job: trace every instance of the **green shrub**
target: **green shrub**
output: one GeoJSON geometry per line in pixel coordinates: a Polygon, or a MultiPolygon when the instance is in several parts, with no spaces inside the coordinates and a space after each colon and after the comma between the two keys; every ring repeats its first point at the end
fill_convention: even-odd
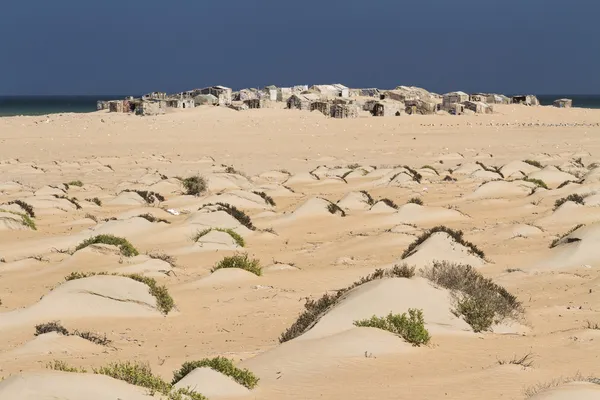
{"type": "Polygon", "coordinates": [[[554,207],[554,210],[558,209],[561,206],[565,203],[569,201],[574,202],[574,203],[583,205],[584,203],[584,199],[588,196],[584,196],[577,194],[571,194],[566,197],[556,200],[554,207]]]}
{"type": "Polygon", "coordinates": [[[82,368],[78,368],[69,366],[66,362],[58,360],[54,360],[46,364],[46,368],[53,370],[65,372],[78,373],[87,373],[87,370],[86,370],[82,368]]]}
{"type": "Polygon", "coordinates": [[[75,250],[78,251],[84,248],[94,244],[102,244],[111,245],[119,247],[121,254],[126,257],[131,257],[139,255],[139,253],[131,243],[125,239],[108,234],[101,234],[87,239],[78,245],[75,250]]]}
{"type": "Polygon", "coordinates": [[[408,200],[409,205],[410,203],[420,205],[422,206],[424,204],[421,198],[415,197],[408,200]]]}
{"type": "Polygon", "coordinates": [[[382,318],[375,316],[365,320],[355,321],[353,325],[360,327],[372,327],[388,331],[401,337],[414,346],[418,346],[429,343],[430,337],[429,333],[425,327],[422,310],[408,309],[409,317],[404,313],[401,315],[392,313],[382,318]]]}
{"type": "Polygon", "coordinates": [[[258,276],[262,276],[262,268],[258,259],[250,259],[246,253],[226,257],[220,261],[212,268],[211,272],[215,272],[217,270],[225,268],[237,268],[245,270],[254,274],[258,276]]]}
{"type": "Polygon", "coordinates": [[[15,200],[7,203],[9,205],[15,204],[21,207],[27,214],[30,218],[35,218],[35,214],[32,206],[25,202],[21,200],[15,200]]]}
{"type": "Polygon", "coordinates": [[[138,217],[143,218],[152,223],[163,223],[170,224],[170,222],[168,220],[157,218],[151,214],[150,213],[146,213],[144,214],[138,215],[138,217]]]}
{"type": "Polygon", "coordinates": [[[464,240],[463,236],[463,232],[459,230],[454,230],[445,226],[437,226],[426,231],[420,236],[412,243],[408,247],[403,253],[401,258],[403,259],[413,254],[417,247],[426,241],[429,237],[435,233],[442,232],[447,233],[454,241],[468,249],[470,253],[475,255],[485,260],[485,255],[483,251],[479,249],[472,243],[464,240]]]}
{"type": "Polygon", "coordinates": [[[238,209],[235,206],[225,203],[220,202],[215,204],[207,204],[200,208],[211,207],[217,206],[215,211],[223,211],[227,213],[237,220],[241,224],[251,230],[256,230],[256,228],[253,224],[249,216],[242,211],[238,209]]]}
{"type": "Polygon", "coordinates": [[[164,394],[168,394],[171,389],[171,385],[152,373],[149,365],[140,363],[134,363],[127,361],[128,362],[112,363],[100,368],[93,368],[94,375],[95,374],[105,375],[128,383],[137,386],[143,387],[149,389],[152,393],[156,392],[164,394]]]}
{"type": "Polygon", "coordinates": [[[498,323],[509,317],[515,318],[523,313],[522,305],[515,296],[510,293],[503,287],[496,284],[490,279],[484,277],[471,266],[445,262],[434,262],[432,267],[422,270],[421,274],[435,284],[452,291],[455,304],[454,315],[463,316],[466,322],[477,332],[488,330],[494,323],[498,323]]]}
{"type": "Polygon", "coordinates": [[[194,242],[198,242],[199,239],[207,234],[213,230],[226,233],[230,235],[234,240],[238,246],[243,247],[245,247],[245,242],[242,236],[240,235],[236,232],[231,229],[214,228],[210,228],[200,231],[199,231],[194,235],[193,240],[194,242]]]}
{"type": "Polygon", "coordinates": [[[536,185],[536,187],[540,187],[549,190],[549,188],[545,182],[543,180],[531,178],[523,178],[524,181],[532,183],[536,185]]]}
{"type": "Polygon", "coordinates": [[[280,336],[279,341],[282,343],[293,339],[303,334],[307,331],[332,307],[336,304],[343,295],[357,287],[377,279],[394,278],[412,278],[415,273],[415,268],[404,265],[396,265],[392,268],[387,270],[379,269],[367,276],[362,278],[345,288],[337,290],[334,296],[326,293],[316,301],[312,299],[307,299],[305,305],[305,311],[299,315],[298,319],[280,336]]]}
{"type": "Polygon", "coordinates": [[[97,272],[99,273],[93,272],[72,272],[68,275],[64,277],[65,281],[70,281],[80,279],[82,279],[94,276],[105,276],[110,275],[106,272],[97,272]]]}
{"type": "Polygon", "coordinates": [[[68,330],[61,325],[58,321],[55,321],[47,323],[35,325],[36,330],[35,335],[36,336],[52,332],[55,332],[68,337],[69,333],[68,330]]]}
{"type": "Polygon", "coordinates": [[[262,197],[266,204],[267,204],[274,207],[276,204],[272,197],[268,195],[264,192],[254,191],[253,193],[262,197]]]}
{"type": "MultiPolygon", "coordinates": [[[[549,248],[553,248],[557,246],[561,240],[575,231],[580,228],[586,225],[583,224],[579,224],[577,225],[559,237],[553,240],[549,247],[549,248]]],[[[578,241],[579,239],[575,240],[572,241],[578,241]]]]}
{"type": "Polygon", "coordinates": [[[527,159],[528,160],[523,160],[523,162],[535,167],[542,169],[545,167],[538,161],[527,159]]]}
{"type": "Polygon", "coordinates": [[[205,178],[199,175],[194,175],[196,176],[191,176],[182,180],[182,184],[185,189],[185,193],[188,195],[199,196],[206,192],[208,186],[205,178]]]}
{"type": "Polygon", "coordinates": [[[167,287],[163,285],[159,286],[154,278],[147,277],[137,274],[132,274],[128,275],[123,275],[123,276],[142,283],[148,286],[150,294],[156,298],[157,308],[166,315],[173,309],[174,305],[174,301],[168,291],[167,287]]]}
{"type": "Polygon", "coordinates": [[[174,376],[171,384],[174,385],[195,369],[198,368],[208,367],[225,375],[230,377],[238,383],[249,389],[253,389],[257,386],[259,379],[252,372],[247,369],[241,369],[236,367],[231,360],[224,357],[218,357],[210,359],[206,358],[198,361],[189,362],[185,362],[180,369],[174,372],[174,376]]]}
{"type": "Polygon", "coordinates": [[[8,210],[0,209],[0,212],[3,212],[15,215],[21,217],[21,224],[33,230],[37,230],[37,228],[35,222],[30,217],[28,214],[10,211],[8,210]]]}

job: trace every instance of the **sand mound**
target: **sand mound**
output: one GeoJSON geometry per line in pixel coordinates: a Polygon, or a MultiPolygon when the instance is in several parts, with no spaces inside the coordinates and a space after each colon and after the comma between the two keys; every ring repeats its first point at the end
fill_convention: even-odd
{"type": "Polygon", "coordinates": [[[466,247],[458,243],[446,232],[436,232],[414,249],[411,255],[404,259],[399,259],[395,262],[399,264],[405,263],[422,267],[429,265],[434,261],[446,261],[470,265],[474,267],[482,266],[485,262],[481,258],[474,254],[466,247]]]}
{"type": "Polygon", "coordinates": [[[99,354],[105,351],[104,347],[91,342],[78,336],[65,336],[54,332],[50,332],[36,337],[32,340],[23,345],[0,356],[3,358],[15,358],[27,356],[54,355],[80,355],[83,353],[95,353],[99,354]]]}
{"type": "Polygon", "coordinates": [[[574,267],[585,265],[599,265],[600,253],[600,224],[597,223],[592,225],[582,227],[563,237],[557,242],[555,247],[551,249],[548,258],[539,262],[536,267],[542,269],[552,269],[574,267]]]}
{"type": "Polygon", "coordinates": [[[179,180],[173,178],[169,180],[162,180],[149,186],[147,190],[162,194],[163,195],[169,194],[172,195],[179,194],[182,192],[182,188],[181,184],[179,180]]]}
{"type": "Polygon", "coordinates": [[[214,398],[225,397],[227,398],[245,396],[249,394],[250,390],[236,382],[231,378],[219,372],[207,367],[204,367],[195,369],[174,385],[174,389],[187,388],[198,392],[209,398],[214,398]]]}
{"type": "Polygon", "coordinates": [[[118,268],[115,272],[122,274],[140,274],[146,276],[152,277],[163,276],[168,273],[174,268],[168,263],[159,259],[152,259],[148,257],[144,256],[137,256],[135,261],[142,259],[147,258],[147,260],[142,262],[133,264],[118,268]]]}
{"type": "Polygon", "coordinates": [[[285,172],[274,170],[276,171],[267,171],[263,173],[259,174],[256,180],[258,182],[269,182],[282,183],[286,181],[286,180],[290,178],[289,174],[285,172]]]}
{"type": "Polygon", "coordinates": [[[466,199],[483,199],[500,198],[521,197],[525,197],[530,195],[534,186],[532,184],[522,181],[514,181],[510,182],[502,181],[493,181],[482,184],[474,192],[465,196],[466,199]]]}
{"type": "Polygon", "coordinates": [[[146,201],[138,194],[135,192],[122,192],[114,198],[110,200],[104,202],[105,205],[112,206],[143,206],[147,205],[146,201]]]}
{"type": "Polygon", "coordinates": [[[32,206],[36,211],[36,215],[42,215],[41,211],[46,210],[50,211],[55,210],[72,211],[76,210],[76,206],[67,199],[57,198],[53,196],[36,196],[32,197],[25,198],[25,202],[32,206]]]}
{"type": "Polygon", "coordinates": [[[160,316],[161,312],[156,309],[156,298],[150,295],[148,286],[128,278],[116,276],[94,276],[87,278],[74,280],[64,283],[45,296],[37,303],[25,309],[0,314],[0,328],[9,326],[40,323],[50,320],[58,320],[74,318],[122,317],[126,318],[160,316]]]}
{"type": "Polygon", "coordinates": [[[507,178],[511,176],[515,176],[528,175],[532,173],[540,170],[539,168],[529,164],[522,161],[514,161],[504,165],[499,171],[505,176],[503,177],[507,178]]]}
{"type": "Polygon", "coordinates": [[[247,233],[249,230],[243,226],[233,217],[224,211],[211,211],[207,209],[203,209],[201,210],[190,214],[186,221],[186,224],[196,225],[209,228],[233,229],[238,230],[238,228],[247,233]]]}
{"type": "Polygon", "coordinates": [[[36,197],[50,196],[59,195],[57,196],[65,195],[65,191],[56,187],[46,186],[44,186],[34,192],[34,193],[36,197]]]}
{"type": "Polygon", "coordinates": [[[304,203],[294,210],[290,216],[286,216],[285,218],[293,217],[294,218],[301,218],[320,217],[333,216],[328,210],[329,202],[324,199],[314,197],[309,199],[304,203]]]}
{"type": "Polygon", "coordinates": [[[573,382],[539,393],[530,398],[530,400],[596,400],[600,398],[600,385],[588,382],[573,382]]]}
{"type": "Polygon", "coordinates": [[[290,177],[284,182],[286,186],[296,185],[300,185],[310,183],[314,183],[318,181],[319,179],[307,172],[303,173],[301,173],[295,174],[290,177]]]}
{"type": "Polygon", "coordinates": [[[213,192],[217,192],[226,190],[239,189],[249,189],[253,186],[251,182],[245,177],[237,174],[223,173],[215,173],[207,177],[208,183],[208,191],[213,192]]]}
{"type": "Polygon", "coordinates": [[[386,217],[386,221],[397,224],[419,224],[438,223],[463,220],[468,218],[456,210],[447,209],[442,207],[436,207],[422,206],[414,203],[410,203],[400,206],[395,214],[386,217]]]}
{"type": "Polygon", "coordinates": [[[270,207],[261,196],[251,192],[240,190],[235,190],[227,193],[211,196],[210,196],[203,200],[203,204],[207,204],[226,203],[241,209],[270,209],[270,207]]]}
{"type": "Polygon", "coordinates": [[[465,164],[461,164],[456,168],[452,170],[452,174],[455,175],[471,175],[478,171],[483,171],[483,169],[479,164],[475,163],[463,163],[465,164]]]}
{"type": "Polygon", "coordinates": [[[136,217],[126,220],[111,220],[97,225],[91,228],[94,235],[107,234],[111,234],[120,237],[127,237],[144,234],[153,229],[162,229],[158,224],[153,224],[144,218],[136,217]]]}
{"type": "Polygon", "coordinates": [[[390,313],[405,313],[410,308],[422,309],[427,329],[434,335],[442,333],[473,331],[468,324],[455,316],[451,311],[451,299],[450,294],[447,290],[435,288],[429,281],[423,278],[406,279],[400,278],[392,278],[373,281],[360,286],[346,295],[336,306],[325,314],[314,327],[304,334],[293,340],[309,340],[334,335],[354,327],[354,321],[358,320],[367,319],[374,315],[382,317],[390,313]]]}
{"type": "Polygon", "coordinates": [[[4,212],[0,211],[0,231],[7,230],[29,230],[30,228],[23,224],[23,219],[20,215],[12,214],[14,213],[4,212]]]}
{"type": "Polygon", "coordinates": [[[502,179],[502,176],[499,174],[491,171],[483,170],[478,170],[469,175],[472,178],[483,180],[491,180],[502,179]]]}
{"type": "Polygon", "coordinates": [[[391,207],[384,202],[379,200],[376,204],[371,207],[370,212],[375,213],[386,213],[388,214],[397,212],[397,210],[392,207],[391,207]]]}
{"type": "Polygon", "coordinates": [[[541,229],[535,226],[524,224],[516,224],[506,228],[500,230],[499,235],[504,238],[508,239],[520,237],[525,237],[525,238],[539,235],[543,233],[541,229]]]}
{"type": "Polygon", "coordinates": [[[558,187],[561,184],[566,181],[578,181],[578,178],[573,175],[563,172],[552,166],[548,166],[543,169],[539,171],[534,172],[528,175],[528,178],[533,179],[538,179],[544,181],[548,187],[553,189],[558,187]]]}
{"type": "Polygon", "coordinates": [[[20,184],[16,182],[10,181],[6,182],[0,182],[0,193],[12,193],[19,192],[24,190],[24,187],[20,184]]]}
{"type": "Polygon", "coordinates": [[[223,268],[217,270],[206,277],[196,282],[194,286],[198,287],[211,286],[219,286],[231,284],[232,285],[253,281],[258,279],[258,276],[245,270],[236,268],[223,268]]]}
{"type": "Polygon", "coordinates": [[[101,400],[116,399],[139,400],[150,400],[155,398],[148,394],[148,390],[104,375],[82,374],[52,371],[44,371],[46,372],[26,373],[10,377],[0,383],[0,398],[15,400],[101,400]]]}
{"type": "Polygon", "coordinates": [[[232,237],[232,236],[225,232],[213,230],[208,233],[200,238],[196,243],[195,246],[202,248],[204,250],[235,250],[241,248],[232,237]]]}
{"type": "Polygon", "coordinates": [[[266,267],[262,270],[271,272],[288,271],[295,271],[299,270],[298,268],[292,265],[288,264],[277,263],[266,267]]]}
{"type": "Polygon", "coordinates": [[[593,207],[588,207],[569,201],[563,204],[550,215],[536,220],[536,224],[537,224],[543,227],[547,227],[555,225],[568,227],[581,223],[592,223],[598,221],[600,217],[600,209],[593,207]]]}
{"type": "Polygon", "coordinates": [[[347,211],[350,210],[368,210],[370,207],[369,203],[369,199],[367,195],[361,192],[350,192],[345,196],[337,203],[339,207],[347,211]]]}

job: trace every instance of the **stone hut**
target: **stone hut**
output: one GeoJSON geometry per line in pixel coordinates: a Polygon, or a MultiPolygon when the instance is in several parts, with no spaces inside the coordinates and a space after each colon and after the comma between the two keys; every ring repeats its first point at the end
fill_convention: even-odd
{"type": "Polygon", "coordinates": [[[218,100],[218,105],[227,105],[231,104],[233,99],[232,96],[232,89],[227,87],[221,86],[214,86],[206,88],[199,90],[199,94],[211,95],[215,96],[218,100]]]}
{"type": "Polygon", "coordinates": [[[311,112],[316,110],[320,112],[326,116],[331,116],[331,109],[332,103],[325,101],[315,101],[311,103],[310,108],[311,112]]]}
{"type": "Polygon", "coordinates": [[[201,94],[194,97],[193,100],[195,104],[195,106],[206,105],[217,105],[218,103],[218,99],[216,96],[212,95],[205,95],[201,94]]]}
{"type": "Polygon", "coordinates": [[[108,106],[109,112],[116,112],[123,113],[124,111],[124,104],[122,100],[113,100],[108,102],[108,106]]]}
{"type": "Polygon", "coordinates": [[[392,100],[381,100],[374,103],[370,111],[373,116],[386,116],[384,117],[393,116],[400,116],[404,112],[405,108],[405,104],[401,102],[392,100]]]}
{"type": "Polygon", "coordinates": [[[536,96],[532,95],[518,95],[512,97],[512,103],[515,104],[521,104],[529,106],[538,106],[540,105],[539,101],[536,96]]]}
{"type": "Polygon", "coordinates": [[[469,101],[470,97],[467,93],[460,91],[452,92],[444,94],[442,98],[442,109],[447,111],[451,109],[452,104],[460,103],[464,103],[465,101],[469,101]]]}
{"type": "Polygon", "coordinates": [[[330,110],[330,116],[333,118],[340,118],[338,119],[347,118],[354,118],[358,117],[359,108],[356,104],[352,103],[342,104],[341,102],[336,104],[331,105],[330,110]]]}
{"type": "Polygon", "coordinates": [[[142,100],[166,100],[167,98],[167,93],[163,92],[152,92],[142,96],[142,100]]]}
{"type": "Polygon", "coordinates": [[[170,108],[185,109],[189,108],[193,108],[195,107],[195,103],[194,99],[183,98],[181,99],[170,99],[166,100],[166,106],[170,108]]]}
{"type": "Polygon", "coordinates": [[[136,115],[145,116],[160,115],[165,113],[166,101],[143,100],[135,106],[135,111],[136,115]]]}
{"type": "Polygon", "coordinates": [[[254,109],[267,108],[269,104],[270,101],[265,98],[258,98],[256,99],[251,99],[243,101],[243,102],[247,107],[249,109],[254,109]]]}
{"type": "Polygon", "coordinates": [[[571,108],[573,103],[572,99],[568,99],[564,98],[562,99],[558,99],[553,102],[553,106],[559,108],[571,108]]]}
{"type": "Polygon", "coordinates": [[[104,110],[108,110],[109,108],[109,102],[107,101],[97,101],[97,110],[99,111],[104,110]]]}
{"type": "Polygon", "coordinates": [[[272,85],[264,87],[263,91],[266,95],[266,96],[269,100],[274,102],[278,101],[278,90],[276,86],[272,85]]]}
{"type": "Polygon", "coordinates": [[[319,96],[315,94],[309,94],[297,94],[292,95],[287,101],[287,109],[311,110],[311,103],[315,101],[319,100],[319,96]]]}
{"type": "Polygon", "coordinates": [[[479,114],[486,114],[493,113],[493,107],[483,102],[464,101],[466,102],[463,102],[464,108],[472,111],[479,114]]]}
{"type": "Polygon", "coordinates": [[[333,84],[331,85],[314,85],[309,88],[310,91],[316,93],[320,94],[322,98],[326,99],[331,98],[346,98],[350,97],[350,92],[349,88],[343,85],[339,84],[333,84]]]}

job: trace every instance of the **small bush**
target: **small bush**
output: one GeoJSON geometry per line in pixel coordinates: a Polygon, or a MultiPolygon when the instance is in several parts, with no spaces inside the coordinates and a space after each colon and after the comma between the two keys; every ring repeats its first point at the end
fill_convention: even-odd
{"type": "Polygon", "coordinates": [[[87,373],[87,370],[69,366],[66,362],[58,360],[52,360],[54,361],[46,363],[46,368],[53,370],[65,372],[78,373],[87,373]]]}
{"type": "Polygon", "coordinates": [[[415,170],[410,167],[406,165],[405,164],[404,168],[407,169],[414,181],[418,183],[421,183],[422,177],[422,175],[415,170]]]}
{"type": "Polygon", "coordinates": [[[247,254],[235,254],[237,255],[226,257],[220,261],[212,268],[211,272],[214,272],[219,269],[228,268],[236,268],[243,269],[254,274],[258,276],[262,276],[262,268],[258,259],[250,259],[247,254]]]}
{"type": "Polygon", "coordinates": [[[152,223],[163,223],[170,224],[170,222],[168,220],[157,218],[151,214],[150,213],[146,213],[144,214],[138,215],[138,217],[143,218],[152,223]]]}
{"type": "Polygon", "coordinates": [[[429,333],[425,327],[422,310],[408,309],[409,317],[404,313],[401,315],[392,313],[382,318],[375,316],[365,320],[355,321],[353,325],[360,327],[372,327],[388,331],[401,337],[414,346],[418,346],[429,343],[430,337],[429,333]]]}
{"type": "Polygon", "coordinates": [[[207,367],[219,372],[231,378],[241,385],[242,385],[249,389],[253,389],[257,386],[259,379],[252,372],[247,369],[241,369],[236,367],[231,360],[224,357],[218,357],[210,359],[207,358],[199,361],[185,362],[180,369],[174,372],[174,376],[171,384],[174,385],[195,369],[200,368],[207,367]]]}
{"type": "Polygon", "coordinates": [[[435,174],[439,176],[439,174],[437,170],[437,169],[432,166],[428,165],[425,165],[420,168],[425,169],[427,169],[432,170],[435,174]]]}
{"type": "Polygon", "coordinates": [[[101,200],[97,197],[92,198],[86,199],[86,201],[94,203],[98,206],[102,207],[102,203],[101,200]]]}
{"type": "Polygon", "coordinates": [[[153,204],[157,202],[161,202],[166,200],[165,197],[160,194],[156,192],[150,191],[135,190],[125,189],[127,190],[123,190],[123,192],[129,192],[136,193],[141,197],[142,197],[147,204],[153,204]]]}
{"type": "Polygon", "coordinates": [[[446,233],[451,236],[454,241],[468,249],[470,253],[475,255],[485,260],[485,255],[483,251],[478,248],[472,243],[464,240],[463,236],[463,232],[459,230],[454,230],[444,226],[437,226],[425,232],[412,243],[407,248],[402,255],[402,259],[406,258],[414,253],[417,247],[427,240],[431,235],[438,232],[442,232],[446,233]]]}
{"type": "Polygon", "coordinates": [[[395,209],[398,209],[398,205],[396,204],[391,200],[387,198],[382,198],[384,199],[379,200],[388,206],[395,209]]]}
{"type": "Polygon", "coordinates": [[[166,394],[170,393],[171,385],[164,381],[159,377],[154,375],[150,369],[149,365],[140,363],[132,363],[128,361],[127,362],[117,363],[112,363],[104,367],[93,369],[94,373],[108,376],[128,383],[137,386],[143,387],[155,392],[166,394]]]}
{"type": "Polygon", "coordinates": [[[95,222],[98,223],[98,221],[97,217],[89,213],[86,213],[85,218],[90,219],[95,222]]]}
{"type": "Polygon", "coordinates": [[[526,159],[528,160],[523,160],[523,162],[535,167],[542,169],[545,167],[539,162],[534,160],[526,159]]]}
{"type": "Polygon", "coordinates": [[[82,187],[84,185],[82,181],[78,180],[76,180],[64,184],[67,188],[70,186],[82,187]]]}
{"type": "Polygon", "coordinates": [[[207,234],[213,230],[226,233],[230,235],[234,240],[238,246],[243,247],[245,247],[245,242],[243,238],[243,237],[236,232],[231,229],[211,228],[200,231],[199,231],[194,235],[193,240],[194,242],[198,242],[199,239],[207,234]]]}
{"type": "Polygon", "coordinates": [[[335,215],[336,214],[338,213],[342,216],[340,217],[345,217],[346,215],[345,211],[342,209],[336,204],[328,200],[327,200],[329,203],[327,207],[327,208],[330,213],[335,215]]]}
{"type": "Polygon", "coordinates": [[[582,196],[578,194],[571,194],[566,197],[556,200],[554,207],[554,210],[558,209],[561,206],[565,203],[569,201],[574,202],[574,203],[583,205],[584,203],[585,196],[582,196]]]}
{"type": "Polygon", "coordinates": [[[145,254],[151,258],[154,259],[158,259],[163,261],[166,262],[172,266],[170,267],[176,268],[177,266],[177,261],[175,257],[167,254],[163,252],[150,252],[145,254]]]}
{"type": "Polygon", "coordinates": [[[334,295],[326,293],[318,300],[306,299],[304,312],[300,314],[298,318],[279,338],[280,344],[291,340],[303,334],[307,331],[332,307],[336,304],[343,295],[357,287],[377,279],[396,278],[410,278],[414,276],[415,268],[404,265],[396,265],[392,268],[387,270],[379,269],[367,276],[362,278],[345,288],[336,291],[334,295]]]}
{"type": "Polygon", "coordinates": [[[451,175],[446,175],[443,180],[444,181],[449,182],[453,182],[457,181],[457,179],[453,177],[449,176],[451,175]]]}
{"type": "MultiPolygon", "coordinates": [[[[80,272],[76,271],[78,272],[72,272],[64,278],[66,282],[79,279],[84,279],[89,277],[98,276],[106,276],[110,275],[106,272],[80,272]]],[[[115,275],[117,274],[112,274],[115,275]]]]}
{"type": "Polygon", "coordinates": [[[84,248],[94,244],[104,244],[109,245],[118,246],[120,250],[122,255],[126,257],[130,257],[139,255],[139,253],[132,244],[128,241],[126,239],[107,234],[98,235],[85,240],[76,247],[76,252],[84,248]]]}
{"type": "Polygon", "coordinates": [[[519,358],[516,356],[509,360],[499,360],[498,363],[500,365],[511,365],[509,364],[522,366],[524,368],[529,368],[533,366],[533,353],[530,352],[519,358]]]}
{"type": "Polygon", "coordinates": [[[504,288],[496,284],[490,279],[484,277],[471,266],[444,262],[434,262],[432,267],[422,270],[421,274],[435,284],[452,291],[455,304],[455,315],[464,317],[465,321],[472,327],[475,332],[487,331],[494,323],[498,323],[509,317],[517,317],[523,313],[522,305],[515,296],[510,293],[504,288]]]}
{"type": "Polygon", "coordinates": [[[420,205],[422,206],[424,204],[421,198],[415,197],[408,200],[409,205],[410,203],[420,205]]]}
{"type": "MultiPolygon", "coordinates": [[[[559,237],[553,240],[549,247],[549,248],[553,248],[557,246],[561,240],[565,239],[564,238],[572,233],[578,229],[584,226],[584,224],[579,224],[577,225],[559,237]]],[[[579,239],[577,240],[572,240],[574,241],[578,241],[579,239]]]]}
{"type": "Polygon", "coordinates": [[[528,182],[532,183],[536,185],[536,187],[540,187],[549,190],[549,188],[545,182],[543,180],[531,178],[526,178],[522,179],[526,182],[528,182]]]}
{"type": "MultiPolygon", "coordinates": [[[[256,229],[251,220],[249,216],[242,211],[238,209],[235,206],[225,203],[218,202],[220,203],[216,203],[217,209],[214,211],[224,211],[233,217],[241,224],[251,230],[256,230],[256,229]]],[[[201,209],[206,207],[215,206],[215,204],[205,204],[201,209]]]]}
{"type": "Polygon", "coordinates": [[[15,200],[7,203],[9,205],[15,204],[21,207],[27,214],[30,218],[35,218],[35,214],[32,206],[25,202],[21,200],[15,200]]]}
{"type": "Polygon", "coordinates": [[[254,191],[253,193],[262,197],[266,204],[270,205],[271,206],[276,206],[276,204],[272,197],[268,195],[264,192],[254,191]]]}
{"type": "Polygon", "coordinates": [[[557,189],[561,189],[568,185],[568,184],[573,183],[580,183],[582,182],[571,181],[573,180],[569,180],[562,182],[557,188],[557,189]]]}
{"type": "Polygon", "coordinates": [[[81,332],[77,330],[75,330],[72,334],[72,335],[81,337],[82,338],[96,344],[104,346],[108,346],[108,345],[113,342],[107,338],[105,334],[101,336],[98,334],[91,332],[87,331],[81,332]]]}
{"type": "Polygon", "coordinates": [[[8,210],[0,209],[0,212],[3,212],[15,215],[21,217],[21,224],[33,230],[37,230],[37,228],[35,222],[30,217],[28,214],[10,211],[8,210]]]}
{"type": "Polygon", "coordinates": [[[57,320],[52,322],[36,325],[35,328],[36,329],[35,336],[36,336],[52,332],[56,332],[67,337],[69,334],[68,330],[61,325],[57,320]]]}
{"type": "Polygon", "coordinates": [[[365,190],[362,190],[359,192],[366,196],[367,200],[367,204],[369,204],[371,206],[375,204],[375,201],[371,195],[365,190]]]}
{"type": "Polygon", "coordinates": [[[230,174],[241,175],[239,176],[247,177],[247,175],[241,171],[240,171],[236,169],[232,166],[229,166],[223,165],[225,168],[224,172],[230,174]]]}
{"type": "Polygon", "coordinates": [[[182,184],[185,189],[185,193],[188,195],[199,196],[206,192],[208,186],[205,178],[199,175],[194,175],[196,176],[191,176],[182,180],[182,184]]]}
{"type": "Polygon", "coordinates": [[[198,242],[198,240],[207,234],[212,231],[212,228],[208,228],[200,231],[199,229],[192,237],[192,241],[194,242],[198,242]]]}
{"type": "Polygon", "coordinates": [[[157,306],[158,309],[165,314],[167,314],[173,309],[174,305],[174,301],[168,291],[167,287],[163,285],[159,286],[154,278],[147,277],[137,274],[131,274],[129,275],[123,275],[123,276],[142,283],[148,286],[150,294],[156,298],[157,306]]]}
{"type": "Polygon", "coordinates": [[[63,199],[68,201],[72,203],[76,208],[76,209],[80,209],[82,208],[78,201],[78,199],[74,197],[70,198],[64,195],[54,195],[52,196],[58,199],[63,199]]]}

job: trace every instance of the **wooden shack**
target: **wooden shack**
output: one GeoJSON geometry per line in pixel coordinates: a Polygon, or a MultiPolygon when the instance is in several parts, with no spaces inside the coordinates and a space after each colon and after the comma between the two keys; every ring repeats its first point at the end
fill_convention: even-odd
{"type": "Polygon", "coordinates": [[[359,108],[356,104],[352,103],[343,104],[339,103],[337,104],[332,104],[330,108],[330,117],[341,119],[346,118],[354,118],[358,117],[359,108]]]}
{"type": "Polygon", "coordinates": [[[295,94],[291,95],[287,101],[287,109],[294,109],[311,111],[311,103],[315,101],[319,100],[319,96],[315,94],[295,94]]]}
{"type": "Polygon", "coordinates": [[[313,101],[310,106],[310,111],[315,111],[315,110],[320,112],[326,116],[331,116],[331,109],[332,103],[325,101],[313,101]]]}
{"type": "Polygon", "coordinates": [[[384,117],[393,116],[400,116],[403,111],[404,111],[405,107],[404,103],[398,101],[388,100],[379,100],[381,101],[374,102],[370,111],[373,116],[386,116],[384,117]]]}

